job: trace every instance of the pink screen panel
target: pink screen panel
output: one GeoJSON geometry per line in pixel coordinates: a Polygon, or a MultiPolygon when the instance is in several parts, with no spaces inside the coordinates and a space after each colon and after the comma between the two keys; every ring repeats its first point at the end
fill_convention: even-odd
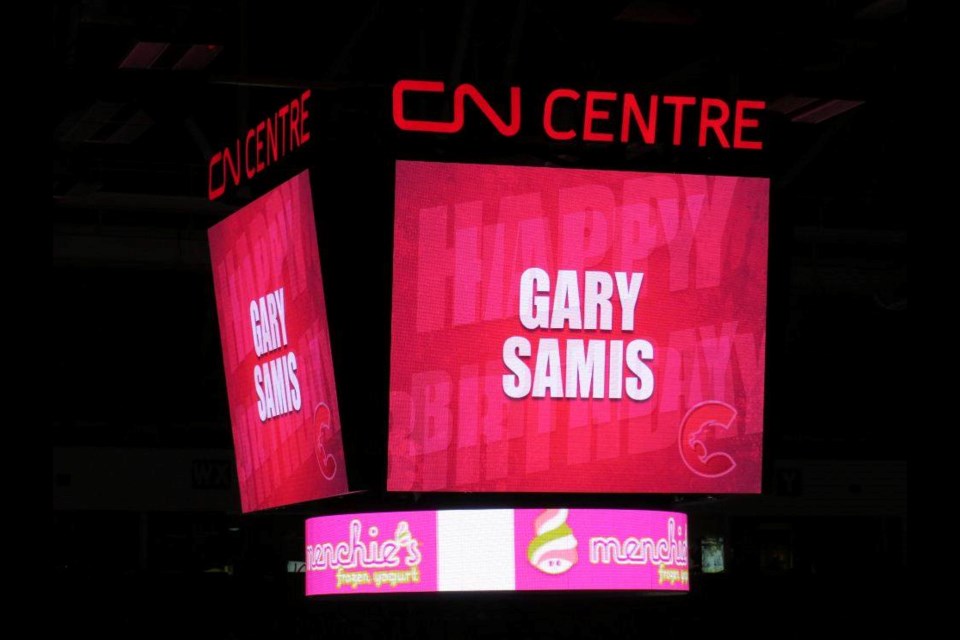
{"type": "Polygon", "coordinates": [[[304,172],[241,209],[209,230],[209,237],[229,403],[243,512],[248,512],[346,493],[347,480],[341,442],[339,415],[308,172],[304,172]]]}
{"type": "Polygon", "coordinates": [[[412,162],[397,162],[396,186],[388,489],[425,491],[757,493],[761,483],[769,180],[754,178],[412,162]]]}

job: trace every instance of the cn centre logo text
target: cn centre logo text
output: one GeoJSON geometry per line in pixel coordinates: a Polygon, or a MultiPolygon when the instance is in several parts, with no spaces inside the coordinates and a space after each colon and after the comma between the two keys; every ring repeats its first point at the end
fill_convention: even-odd
{"type": "Polygon", "coordinates": [[[456,134],[464,128],[468,111],[471,117],[477,116],[477,110],[502,137],[513,137],[522,131],[535,134],[538,127],[552,140],[627,144],[640,141],[649,145],[661,143],[678,147],[695,137],[697,146],[755,150],[764,149],[758,117],[766,102],[755,100],[725,100],[720,98],[673,95],[642,95],[604,91],[557,88],[542,96],[525,95],[520,87],[510,87],[506,102],[499,93],[495,98],[507,106],[496,110],[484,94],[471,84],[461,84],[449,89],[443,82],[406,79],[394,84],[392,95],[393,118],[396,126],[403,131],[445,134],[456,134]],[[437,113],[453,113],[450,119],[430,119],[411,115],[410,108],[415,98],[423,101],[424,97],[438,105],[430,111],[437,113]],[[525,99],[535,103],[541,116],[536,124],[524,122],[522,116],[525,99]],[[472,103],[477,109],[466,109],[467,102],[472,103]],[[451,102],[452,111],[442,107],[451,102]]]}

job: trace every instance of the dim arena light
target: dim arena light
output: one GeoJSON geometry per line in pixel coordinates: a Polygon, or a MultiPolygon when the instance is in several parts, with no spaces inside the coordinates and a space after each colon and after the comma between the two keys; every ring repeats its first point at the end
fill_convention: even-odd
{"type": "Polygon", "coordinates": [[[665,511],[547,508],[420,511],[349,514],[316,517],[306,520],[306,595],[374,593],[495,591],[632,590],[684,592],[689,591],[687,515],[665,511]]]}

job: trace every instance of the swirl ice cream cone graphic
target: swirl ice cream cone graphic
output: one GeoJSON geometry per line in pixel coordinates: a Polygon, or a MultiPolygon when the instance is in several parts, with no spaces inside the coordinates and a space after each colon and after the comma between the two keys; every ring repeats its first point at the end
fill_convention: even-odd
{"type": "Polygon", "coordinates": [[[545,573],[553,575],[561,574],[569,570],[578,561],[577,542],[570,527],[566,522],[570,509],[546,509],[535,519],[534,526],[536,535],[530,543],[527,550],[527,556],[532,566],[545,573]]]}

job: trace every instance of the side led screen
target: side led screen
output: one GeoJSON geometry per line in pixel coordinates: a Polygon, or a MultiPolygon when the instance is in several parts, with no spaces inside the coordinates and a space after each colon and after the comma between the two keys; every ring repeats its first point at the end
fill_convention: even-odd
{"type": "Polygon", "coordinates": [[[701,558],[702,571],[706,574],[715,573],[722,573],[725,567],[724,560],[724,541],[722,537],[710,537],[701,540],[701,549],[702,553],[701,558]]]}
{"type": "Polygon", "coordinates": [[[369,513],[316,517],[306,521],[306,595],[409,592],[476,591],[634,590],[689,591],[686,515],[652,510],[547,509],[503,509],[369,513]]]}
{"type": "Polygon", "coordinates": [[[761,481],[769,187],[767,179],[398,161],[396,171],[395,233],[388,489],[398,491],[758,493],[761,481]]]}
{"type": "Polygon", "coordinates": [[[308,172],[304,172],[236,212],[209,230],[215,289],[243,512],[248,512],[336,495],[348,491],[341,441],[339,417],[308,172]]]}

